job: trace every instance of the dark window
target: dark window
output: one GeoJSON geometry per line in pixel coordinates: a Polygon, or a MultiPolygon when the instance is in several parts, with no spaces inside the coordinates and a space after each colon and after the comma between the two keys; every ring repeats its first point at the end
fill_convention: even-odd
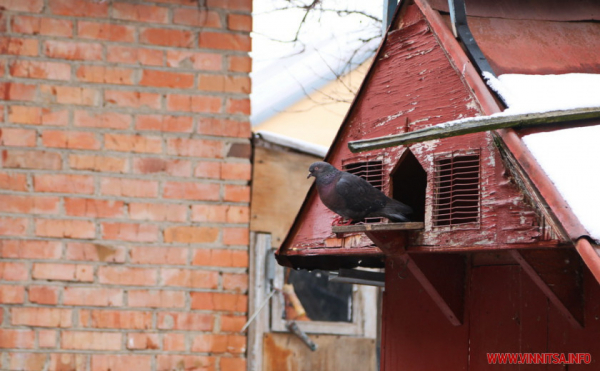
{"type": "Polygon", "coordinates": [[[417,159],[411,151],[407,148],[401,157],[396,168],[393,172],[391,178],[391,184],[393,198],[413,208],[413,213],[409,216],[411,221],[420,222],[424,222],[426,194],[427,180],[427,174],[417,159]]]}
{"type": "Polygon", "coordinates": [[[453,154],[436,158],[435,163],[435,192],[433,212],[433,222],[434,226],[439,227],[461,225],[479,222],[480,204],[480,158],[479,153],[458,155],[453,153],[453,154]]]}
{"type": "MultiPolygon", "coordinates": [[[[372,185],[379,190],[383,190],[383,163],[379,160],[374,160],[370,161],[366,161],[349,163],[342,163],[342,170],[361,177],[368,181],[372,185]]],[[[382,218],[365,218],[364,223],[378,223],[382,222],[382,218]]]]}

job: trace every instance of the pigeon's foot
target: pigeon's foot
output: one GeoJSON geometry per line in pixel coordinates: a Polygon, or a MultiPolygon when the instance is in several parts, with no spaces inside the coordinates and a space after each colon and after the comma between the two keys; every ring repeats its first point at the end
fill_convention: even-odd
{"type": "Polygon", "coordinates": [[[346,226],[352,224],[353,220],[351,219],[346,219],[340,216],[341,217],[336,217],[332,222],[332,226],[346,226]]]}

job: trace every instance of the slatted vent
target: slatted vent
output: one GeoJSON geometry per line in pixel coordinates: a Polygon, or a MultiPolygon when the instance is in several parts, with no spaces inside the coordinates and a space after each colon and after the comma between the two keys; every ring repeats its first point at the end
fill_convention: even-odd
{"type": "MultiPolygon", "coordinates": [[[[366,180],[377,189],[382,190],[383,186],[383,161],[373,160],[372,161],[368,161],[348,163],[342,165],[342,170],[361,177],[366,180]]],[[[383,218],[367,218],[363,221],[366,223],[380,223],[383,218]]]]}
{"type": "Polygon", "coordinates": [[[480,158],[479,153],[464,155],[465,154],[458,155],[454,154],[436,159],[435,164],[435,201],[433,211],[433,223],[435,227],[443,227],[479,223],[480,215],[480,158]]]}

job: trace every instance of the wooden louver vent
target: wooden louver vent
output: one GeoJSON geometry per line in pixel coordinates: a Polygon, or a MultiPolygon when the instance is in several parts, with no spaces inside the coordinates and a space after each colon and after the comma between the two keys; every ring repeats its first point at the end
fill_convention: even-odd
{"type": "Polygon", "coordinates": [[[433,212],[433,226],[438,227],[453,226],[474,223],[479,223],[480,215],[480,158],[479,153],[458,155],[454,154],[436,159],[435,164],[435,192],[433,212]]]}
{"type": "MultiPolygon", "coordinates": [[[[367,161],[342,164],[342,170],[361,177],[366,180],[377,189],[382,190],[383,186],[383,165],[382,161],[377,160],[367,161]]],[[[363,221],[366,223],[378,223],[382,221],[382,218],[367,218],[363,221]]]]}

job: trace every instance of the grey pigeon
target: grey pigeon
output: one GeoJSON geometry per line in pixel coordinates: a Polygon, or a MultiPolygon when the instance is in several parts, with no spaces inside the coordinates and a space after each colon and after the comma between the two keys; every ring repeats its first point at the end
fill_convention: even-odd
{"type": "Polygon", "coordinates": [[[327,162],[315,162],[309,168],[308,178],[312,176],[316,178],[316,187],[321,200],[325,206],[342,217],[355,221],[360,221],[366,218],[375,217],[384,217],[396,222],[409,222],[407,215],[412,213],[411,207],[388,197],[361,177],[339,170],[327,162]]]}

